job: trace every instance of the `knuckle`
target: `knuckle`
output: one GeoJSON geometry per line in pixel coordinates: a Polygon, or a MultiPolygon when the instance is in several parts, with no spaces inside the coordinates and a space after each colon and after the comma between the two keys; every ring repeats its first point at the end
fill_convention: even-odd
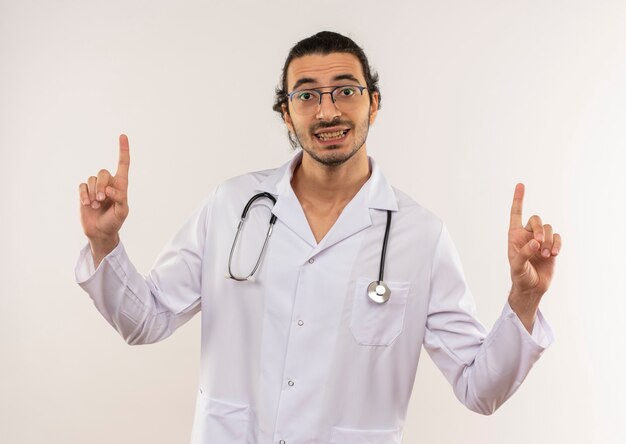
{"type": "Polygon", "coordinates": [[[109,173],[109,171],[105,169],[101,169],[98,173],[98,176],[102,176],[110,174],[109,173]]]}

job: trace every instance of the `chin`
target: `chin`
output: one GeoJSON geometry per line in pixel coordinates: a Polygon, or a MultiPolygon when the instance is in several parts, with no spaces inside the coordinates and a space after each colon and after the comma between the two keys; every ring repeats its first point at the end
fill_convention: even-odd
{"type": "Polygon", "coordinates": [[[318,151],[303,147],[303,150],[312,158],[323,165],[335,167],[341,165],[352,158],[360,149],[362,145],[347,152],[342,152],[342,148],[349,149],[340,145],[331,145],[326,147],[322,150],[318,151]]]}

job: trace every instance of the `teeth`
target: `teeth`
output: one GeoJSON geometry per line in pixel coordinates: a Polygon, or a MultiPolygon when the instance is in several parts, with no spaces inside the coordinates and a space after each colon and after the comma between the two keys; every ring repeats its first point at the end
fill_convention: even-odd
{"type": "Polygon", "coordinates": [[[346,130],[340,130],[342,131],[338,131],[330,133],[321,133],[317,135],[320,139],[325,141],[328,140],[342,137],[346,132],[346,130]]]}

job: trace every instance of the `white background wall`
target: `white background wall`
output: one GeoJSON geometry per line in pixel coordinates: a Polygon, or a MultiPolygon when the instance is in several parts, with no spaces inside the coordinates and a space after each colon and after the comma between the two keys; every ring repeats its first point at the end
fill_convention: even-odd
{"type": "Polygon", "coordinates": [[[73,265],[85,240],[79,223],[77,185],[102,168],[116,168],[118,133],[127,132],[131,141],[130,214],[121,235],[138,269],[146,273],[161,248],[213,186],[234,174],[277,166],[291,157],[282,122],[270,107],[286,53],[295,42],[324,28],[346,33],[363,46],[381,76],[382,109],[367,146],[392,182],[445,220],[458,246],[482,321],[490,327],[502,308],[510,285],[506,248],[509,207],[516,181],[526,183],[525,220],[536,212],[563,234],[564,244],[553,286],[541,305],[558,338],[538,363],[518,393],[492,417],[482,417],[465,410],[425,353],[419,369],[405,429],[405,443],[626,443],[624,355],[626,175],[626,4],[622,1],[449,1],[286,1],[66,1],[0,0],[0,441],[4,443],[183,443],[189,439],[199,363],[199,316],[161,344],[129,348],[98,313],[73,280],[73,265]]]}

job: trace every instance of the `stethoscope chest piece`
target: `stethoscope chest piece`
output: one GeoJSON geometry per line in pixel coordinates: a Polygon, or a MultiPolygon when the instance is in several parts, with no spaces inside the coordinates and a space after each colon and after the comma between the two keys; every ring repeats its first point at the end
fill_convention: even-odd
{"type": "Polygon", "coordinates": [[[387,285],[382,281],[374,281],[369,284],[367,291],[369,298],[373,301],[380,304],[385,303],[390,299],[391,292],[387,285]]]}

